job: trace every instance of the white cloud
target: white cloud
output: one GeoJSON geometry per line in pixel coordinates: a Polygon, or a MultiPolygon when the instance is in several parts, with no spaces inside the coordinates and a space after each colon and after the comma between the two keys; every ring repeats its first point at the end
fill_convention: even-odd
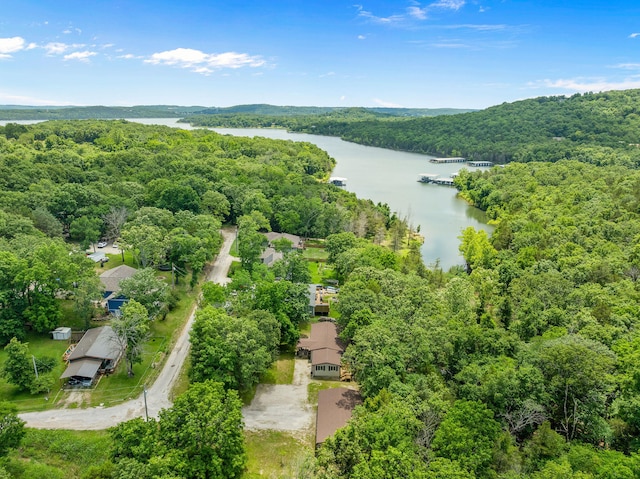
{"type": "Polygon", "coordinates": [[[66,50],[70,48],[70,46],[64,43],[58,42],[50,42],[43,47],[48,55],[55,55],[64,53],[66,50]]]}
{"type": "Polygon", "coordinates": [[[366,36],[364,35],[359,35],[356,37],[360,40],[365,40],[366,38],[366,36]]]}
{"type": "Polygon", "coordinates": [[[410,16],[419,20],[425,20],[427,17],[427,9],[425,8],[421,8],[418,6],[412,6],[407,8],[407,11],[410,16]]]}
{"type": "Polygon", "coordinates": [[[68,105],[72,102],[62,102],[54,100],[49,100],[33,97],[21,95],[8,94],[0,91],[0,103],[3,104],[30,105],[55,106],[68,105]]]}
{"type": "Polygon", "coordinates": [[[320,78],[328,77],[337,75],[336,74],[336,73],[332,71],[331,71],[324,74],[319,75],[320,78]]]}
{"type": "Polygon", "coordinates": [[[619,81],[611,81],[604,79],[575,78],[577,79],[560,79],[554,80],[546,79],[538,82],[530,83],[529,86],[536,88],[540,87],[555,88],[579,92],[596,92],[614,90],[618,90],[635,89],[640,88],[640,79],[634,79],[630,78],[619,81]]]}
{"type": "Polygon", "coordinates": [[[158,65],[167,65],[190,69],[196,73],[209,74],[218,69],[235,69],[245,67],[258,67],[263,66],[267,63],[259,56],[252,56],[244,53],[228,52],[216,54],[211,54],[205,53],[199,50],[184,48],[178,48],[176,49],[152,54],[145,62],[158,65]]]}
{"type": "Polygon", "coordinates": [[[445,8],[447,9],[458,10],[466,4],[465,0],[439,0],[431,4],[430,7],[445,8]]]}
{"type": "Polygon", "coordinates": [[[504,24],[458,24],[456,25],[452,25],[444,26],[444,28],[449,29],[467,29],[479,31],[493,31],[504,30],[510,27],[504,24]]]}
{"type": "Polygon", "coordinates": [[[25,48],[25,40],[21,37],[11,37],[9,38],[0,38],[0,58],[11,58],[10,54],[21,50],[25,48]]]}
{"type": "Polygon", "coordinates": [[[389,25],[396,24],[403,22],[406,18],[402,15],[393,15],[386,17],[380,17],[375,15],[371,12],[364,10],[363,5],[354,5],[358,10],[358,16],[366,19],[374,23],[381,24],[389,25]]]}
{"type": "Polygon", "coordinates": [[[97,52],[87,51],[77,51],[79,52],[74,52],[70,54],[64,55],[63,59],[66,61],[71,60],[75,60],[83,62],[88,62],[90,57],[97,55],[97,52]]]}
{"type": "Polygon", "coordinates": [[[383,107],[388,108],[402,108],[402,106],[398,104],[391,102],[385,101],[374,97],[373,101],[377,104],[383,107]]]}
{"type": "Polygon", "coordinates": [[[620,64],[614,65],[613,68],[615,68],[627,70],[640,70],[640,63],[622,63],[620,64]]]}
{"type": "Polygon", "coordinates": [[[463,43],[445,42],[441,42],[439,43],[432,43],[431,46],[437,48],[452,48],[450,49],[459,48],[471,48],[471,45],[463,43]]]}
{"type": "Polygon", "coordinates": [[[134,54],[125,54],[123,55],[117,56],[117,58],[124,59],[132,59],[141,58],[141,57],[133,55],[134,54]]]}
{"type": "Polygon", "coordinates": [[[629,38],[636,38],[636,37],[640,36],[640,33],[631,33],[629,36],[629,38]]]}
{"type": "Polygon", "coordinates": [[[340,101],[344,101],[346,100],[346,96],[344,95],[343,94],[340,98],[340,101]]]}
{"type": "Polygon", "coordinates": [[[36,48],[39,46],[34,42],[32,42],[27,45],[26,50],[31,50],[36,48]]]}

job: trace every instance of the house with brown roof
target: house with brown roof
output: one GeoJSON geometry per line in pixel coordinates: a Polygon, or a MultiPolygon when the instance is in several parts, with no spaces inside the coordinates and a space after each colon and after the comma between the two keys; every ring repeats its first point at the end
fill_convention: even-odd
{"type": "Polygon", "coordinates": [[[63,379],[68,379],[72,382],[79,382],[86,386],[91,385],[99,373],[110,372],[114,370],[125,349],[110,326],[101,327],[90,329],[86,332],[68,357],[68,365],[65,371],[60,378],[63,379]]]}
{"type": "Polygon", "coordinates": [[[303,249],[304,243],[301,237],[296,235],[286,233],[272,232],[267,232],[263,235],[267,238],[269,248],[270,247],[274,248],[274,242],[282,239],[286,239],[292,243],[291,248],[294,249],[303,249]]]}
{"type": "Polygon", "coordinates": [[[319,391],[316,421],[316,447],[320,446],[326,439],[334,434],[339,429],[345,426],[351,417],[356,406],[362,404],[362,398],[359,392],[353,389],[341,388],[333,388],[319,391]]]}
{"type": "Polygon", "coordinates": [[[340,379],[341,358],[345,348],[343,341],[339,338],[336,324],[329,321],[312,323],[310,337],[300,339],[297,346],[297,356],[309,358],[311,362],[311,374],[313,378],[340,379]]]}

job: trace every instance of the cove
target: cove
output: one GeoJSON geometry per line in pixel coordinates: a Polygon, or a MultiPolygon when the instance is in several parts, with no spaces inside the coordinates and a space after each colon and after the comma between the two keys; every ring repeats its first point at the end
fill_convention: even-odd
{"type": "Polygon", "coordinates": [[[337,163],[332,176],[347,177],[346,189],[361,198],[371,199],[375,203],[385,203],[401,217],[406,217],[414,227],[420,226],[420,232],[426,239],[420,250],[425,264],[432,267],[437,261],[444,270],[456,265],[463,265],[464,261],[458,250],[459,241],[458,237],[466,227],[470,226],[492,233],[492,227],[488,225],[485,213],[457,197],[455,188],[441,185],[418,183],[417,178],[420,173],[434,173],[445,177],[460,170],[465,164],[434,164],[429,162],[432,156],[364,146],[344,141],[340,138],[288,132],[280,129],[230,129],[214,128],[218,133],[249,137],[260,136],[268,138],[310,142],[325,150],[337,163]]]}

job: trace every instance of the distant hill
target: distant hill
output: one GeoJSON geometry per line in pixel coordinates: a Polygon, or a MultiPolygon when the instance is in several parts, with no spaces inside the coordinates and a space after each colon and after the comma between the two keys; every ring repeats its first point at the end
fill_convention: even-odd
{"type": "Polygon", "coordinates": [[[345,140],[372,146],[444,156],[461,156],[471,159],[506,163],[512,161],[555,161],[563,159],[573,159],[596,164],[623,164],[640,168],[640,89],[599,93],[576,94],[570,97],[562,96],[542,97],[494,106],[484,110],[454,115],[442,115],[435,117],[405,118],[365,118],[354,121],[326,118],[322,121],[292,123],[289,130],[341,137],[345,140]]]}
{"type": "Polygon", "coordinates": [[[112,106],[88,106],[84,107],[68,106],[39,107],[11,105],[0,105],[0,120],[8,121],[29,120],[83,119],[111,119],[134,118],[180,118],[203,110],[206,107],[200,106],[151,105],[147,106],[116,107],[112,106]]]}
{"type": "Polygon", "coordinates": [[[265,104],[250,104],[219,108],[206,108],[196,114],[205,115],[227,115],[238,114],[251,115],[286,116],[326,115],[341,111],[361,110],[391,116],[404,116],[411,117],[434,116],[446,114],[454,114],[474,111],[476,110],[468,109],[436,108],[438,109],[418,108],[352,107],[340,107],[288,106],[277,106],[265,104]]]}
{"type": "MultiPolygon", "coordinates": [[[[110,119],[133,118],[180,118],[195,115],[233,115],[300,116],[330,114],[338,111],[349,110],[342,107],[320,107],[278,106],[263,104],[250,104],[227,107],[181,106],[171,105],[143,105],[126,107],[110,106],[42,106],[0,105],[0,120],[7,121],[32,120],[77,119],[110,119]]],[[[383,115],[412,117],[429,116],[467,112],[474,110],[456,109],[422,109],[400,108],[365,108],[369,112],[383,115]]]]}

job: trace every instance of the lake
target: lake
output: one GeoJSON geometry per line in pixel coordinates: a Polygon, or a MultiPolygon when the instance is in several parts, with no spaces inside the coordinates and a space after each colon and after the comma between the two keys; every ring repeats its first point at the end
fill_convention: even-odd
{"type": "MultiPolygon", "coordinates": [[[[420,232],[426,239],[420,250],[425,263],[432,266],[437,260],[445,271],[452,266],[465,264],[458,250],[458,237],[465,228],[470,226],[490,232],[494,229],[487,224],[485,213],[457,197],[455,187],[421,183],[416,180],[420,173],[431,173],[447,176],[464,168],[465,164],[434,164],[429,162],[431,156],[364,146],[344,141],[339,138],[288,132],[281,129],[230,129],[214,128],[216,132],[238,136],[260,136],[275,139],[311,142],[324,150],[338,162],[332,175],[347,178],[347,190],[355,193],[358,197],[370,199],[376,203],[386,203],[401,217],[406,217],[414,227],[420,226],[420,232]]],[[[178,123],[176,118],[164,119],[130,119],[138,123],[162,125],[187,129],[193,129],[189,124],[178,123]]]]}

